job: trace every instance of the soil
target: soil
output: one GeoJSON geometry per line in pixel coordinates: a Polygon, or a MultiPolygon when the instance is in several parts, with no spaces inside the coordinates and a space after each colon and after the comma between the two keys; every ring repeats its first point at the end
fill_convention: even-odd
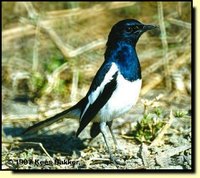
{"type": "MultiPolygon", "coordinates": [[[[75,137],[75,132],[79,125],[78,121],[71,119],[67,119],[61,122],[52,125],[33,135],[22,135],[23,130],[29,125],[33,124],[27,121],[19,122],[8,122],[3,125],[3,133],[2,169],[21,170],[29,169],[34,170],[40,169],[67,170],[111,170],[116,169],[120,170],[124,169],[131,170],[185,170],[192,170],[193,168],[192,150],[191,113],[190,99],[187,95],[176,97],[169,104],[168,93],[162,98],[155,103],[164,108],[163,118],[169,119],[170,109],[174,113],[182,108],[188,113],[182,117],[173,116],[173,121],[164,134],[155,145],[151,145],[148,141],[141,142],[129,134],[133,130],[138,122],[140,122],[144,115],[144,105],[141,98],[133,109],[122,117],[115,119],[113,123],[113,131],[117,139],[119,150],[115,151],[111,136],[108,134],[110,142],[110,146],[114,156],[120,164],[114,164],[110,159],[102,135],[100,134],[95,138],[92,141],[89,134],[90,124],[80,135],[80,137],[75,137]]],[[[149,101],[156,97],[158,93],[163,93],[163,90],[155,90],[143,97],[149,99],[149,101]]],[[[33,114],[36,114],[36,106],[30,105],[28,109],[18,103],[18,109],[21,108],[25,109],[30,112],[31,107],[33,114]]],[[[151,106],[148,107],[147,112],[152,113],[151,106]]],[[[155,139],[159,138],[159,133],[158,133],[155,139]]]]}

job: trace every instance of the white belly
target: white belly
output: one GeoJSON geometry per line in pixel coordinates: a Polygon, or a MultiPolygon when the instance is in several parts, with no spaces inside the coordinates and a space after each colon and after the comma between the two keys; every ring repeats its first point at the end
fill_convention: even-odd
{"type": "Polygon", "coordinates": [[[129,110],[130,110],[133,105],[135,105],[138,99],[141,88],[142,81],[141,79],[135,80],[137,81],[132,82],[125,80],[121,74],[119,74],[117,78],[117,85],[116,89],[109,100],[108,101],[103,108],[99,111],[97,115],[94,119],[93,121],[96,122],[108,122],[121,115],[125,113],[129,110]]]}

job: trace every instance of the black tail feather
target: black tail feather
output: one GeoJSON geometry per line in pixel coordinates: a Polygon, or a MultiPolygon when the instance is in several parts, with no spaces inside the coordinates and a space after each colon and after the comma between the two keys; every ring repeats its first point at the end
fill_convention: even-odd
{"type": "Polygon", "coordinates": [[[67,118],[75,118],[75,119],[79,118],[80,112],[81,111],[77,108],[71,107],[73,108],[69,108],[69,109],[57,114],[54,116],[49,118],[34,125],[26,129],[23,133],[24,134],[33,133],[37,131],[54,123],[66,117],[67,118]]]}

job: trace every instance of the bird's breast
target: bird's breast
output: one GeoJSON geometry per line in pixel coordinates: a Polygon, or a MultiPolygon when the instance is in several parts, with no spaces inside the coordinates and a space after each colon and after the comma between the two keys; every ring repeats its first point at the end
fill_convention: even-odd
{"type": "Polygon", "coordinates": [[[130,110],[133,105],[135,105],[139,97],[140,92],[142,83],[142,80],[140,79],[136,80],[131,82],[127,80],[120,74],[119,74],[117,78],[117,85],[115,90],[110,98],[101,110],[100,110],[95,119],[95,121],[102,122],[108,122],[121,115],[125,113],[129,110],[130,110]]]}

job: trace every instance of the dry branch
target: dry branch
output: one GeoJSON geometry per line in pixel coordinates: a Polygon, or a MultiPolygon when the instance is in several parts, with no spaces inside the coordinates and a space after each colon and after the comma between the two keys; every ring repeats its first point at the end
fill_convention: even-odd
{"type": "Polygon", "coordinates": [[[47,12],[47,17],[45,18],[50,19],[57,20],[59,18],[63,18],[77,16],[81,19],[78,20],[85,18],[88,18],[93,16],[97,16],[101,13],[105,11],[111,10],[114,9],[123,8],[135,5],[137,3],[135,2],[111,2],[104,5],[105,4],[99,5],[101,4],[95,5],[92,7],[84,9],[79,8],[75,8],[71,9],[62,10],[47,12]]]}
{"type": "Polygon", "coordinates": [[[169,120],[161,130],[157,137],[154,139],[150,146],[150,147],[153,146],[158,146],[160,143],[165,133],[167,133],[167,131],[171,125],[174,120],[174,116],[173,115],[172,110],[170,111],[169,120]]]}
{"type": "Polygon", "coordinates": [[[59,80],[59,75],[62,71],[66,70],[69,66],[68,67],[68,63],[65,63],[59,67],[55,70],[54,71],[47,79],[48,79],[48,87],[45,89],[44,94],[49,94],[57,84],[57,83],[59,80]]]}
{"type": "Polygon", "coordinates": [[[145,168],[146,167],[147,169],[148,165],[148,159],[150,154],[148,148],[148,146],[146,144],[142,143],[141,146],[141,157],[145,168]]]}
{"type": "Polygon", "coordinates": [[[28,16],[31,18],[39,17],[38,16],[38,14],[33,6],[31,2],[19,2],[23,4],[27,11],[28,12],[28,16]]]}
{"type": "Polygon", "coordinates": [[[185,22],[177,19],[171,18],[166,19],[171,23],[185,28],[190,29],[191,29],[191,23],[185,22]]]}
{"type": "Polygon", "coordinates": [[[33,57],[32,62],[33,60],[32,69],[33,71],[37,72],[39,67],[39,40],[38,35],[39,37],[39,30],[37,26],[36,28],[35,37],[34,41],[33,52],[33,57]]]}
{"type": "Polygon", "coordinates": [[[76,96],[77,98],[78,89],[79,75],[79,70],[76,68],[74,68],[73,71],[72,83],[71,90],[70,98],[72,102],[76,102],[77,101],[76,98],[77,100],[76,96]]]}
{"type": "Polygon", "coordinates": [[[162,75],[156,73],[152,73],[148,78],[148,83],[142,87],[141,94],[142,95],[144,95],[153,88],[162,82],[163,78],[163,76],[160,76],[162,75]]]}
{"type": "Polygon", "coordinates": [[[71,58],[79,55],[85,52],[90,50],[104,45],[105,44],[105,40],[99,39],[101,40],[97,40],[85,45],[80,47],[76,49],[72,49],[74,48],[68,44],[65,44],[54,30],[50,27],[43,25],[43,23],[37,22],[39,23],[34,23],[30,20],[29,19],[21,18],[21,22],[28,24],[27,23],[31,24],[30,23],[35,26],[38,25],[39,28],[48,35],[53,42],[61,52],[65,58],[71,58]]]}
{"type": "Polygon", "coordinates": [[[164,17],[163,6],[162,2],[158,2],[158,9],[159,23],[161,34],[161,38],[163,49],[163,58],[164,68],[165,84],[168,90],[171,90],[171,83],[169,75],[169,64],[167,59],[168,57],[168,48],[167,35],[165,25],[164,17]]]}
{"type": "MultiPolygon", "coordinates": [[[[65,18],[78,17],[78,21],[85,19],[87,19],[90,17],[98,16],[99,14],[112,9],[123,8],[131,6],[132,6],[137,3],[135,2],[112,2],[107,5],[108,6],[102,5],[96,5],[90,8],[84,9],[78,8],[62,10],[52,11],[48,12],[45,14],[45,18],[41,17],[40,22],[41,23],[43,27],[52,26],[59,20],[57,19],[65,18]]],[[[8,42],[11,40],[25,36],[32,35],[36,32],[35,31],[33,24],[29,22],[24,22],[23,26],[14,28],[13,29],[5,30],[2,32],[2,36],[3,42],[8,42]]],[[[34,18],[39,19],[38,14],[32,5],[31,6],[29,2],[27,6],[25,1],[21,4],[25,5],[25,7],[28,11],[29,15],[29,18],[34,19],[34,18]]]]}
{"type": "Polygon", "coordinates": [[[15,39],[20,38],[24,36],[34,35],[35,31],[35,28],[31,25],[25,25],[23,26],[14,28],[2,31],[3,48],[2,51],[3,49],[3,51],[7,49],[3,46],[6,46],[3,44],[7,44],[12,40],[17,40],[15,39]]]}
{"type": "MultiPolygon", "coordinates": [[[[186,52],[182,54],[182,55],[178,57],[174,60],[173,65],[171,65],[169,71],[169,75],[176,70],[181,66],[185,64],[191,59],[191,55],[190,53],[186,51],[186,52]]],[[[163,75],[157,74],[153,74],[153,76],[149,79],[147,84],[142,88],[141,95],[142,95],[146,94],[149,90],[153,88],[163,81],[164,77],[163,75]]]]}
{"type": "MultiPolygon", "coordinates": [[[[163,65],[164,65],[162,60],[159,60],[157,61],[151,65],[146,68],[145,69],[142,73],[142,74],[144,78],[148,76],[152,73],[156,71],[158,68],[163,67],[163,65]]],[[[168,63],[176,57],[175,52],[173,51],[169,53],[168,54],[168,58],[166,59],[168,62],[168,63]]]]}
{"type": "MultiPolygon", "coordinates": [[[[171,148],[167,150],[166,150],[163,152],[157,155],[156,154],[155,160],[156,158],[156,163],[160,165],[162,166],[160,167],[166,167],[166,161],[170,159],[169,158],[175,155],[180,154],[180,153],[185,151],[189,149],[191,149],[191,145],[182,145],[184,146],[180,146],[175,148],[171,148]]],[[[167,165],[168,167],[168,164],[167,165]]]]}
{"type": "Polygon", "coordinates": [[[39,146],[43,151],[50,159],[53,163],[54,161],[52,157],[51,157],[44,147],[42,143],[38,142],[17,142],[16,144],[22,145],[25,144],[26,145],[39,146]]]}

